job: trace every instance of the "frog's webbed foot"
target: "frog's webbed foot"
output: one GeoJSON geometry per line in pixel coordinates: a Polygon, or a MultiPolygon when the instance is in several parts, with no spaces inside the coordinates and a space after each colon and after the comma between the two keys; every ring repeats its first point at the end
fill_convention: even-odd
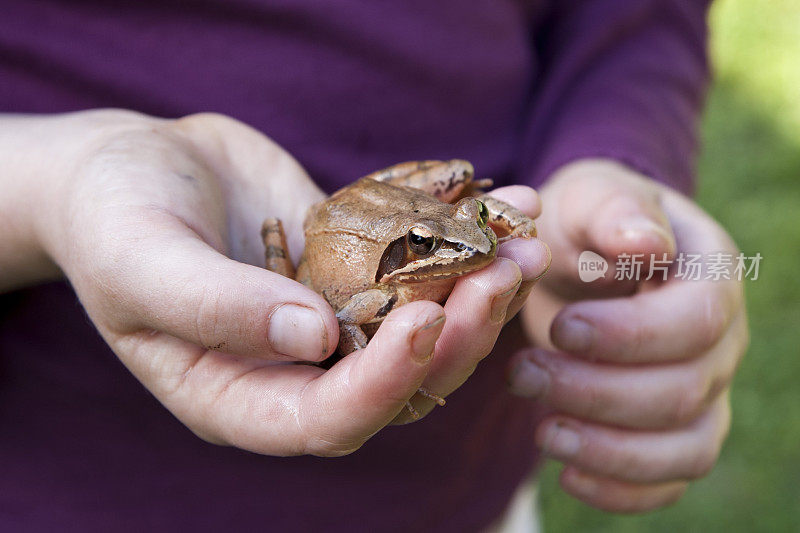
{"type": "Polygon", "coordinates": [[[533,238],[537,236],[536,228],[533,220],[518,209],[509,204],[491,196],[483,194],[478,199],[485,204],[489,213],[489,222],[498,237],[498,242],[503,242],[515,238],[533,238]]]}
{"type": "Polygon", "coordinates": [[[276,218],[266,218],[262,226],[261,235],[265,248],[265,265],[268,270],[292,279],[295,279],[295,270],[288,253],[288,249],[284,230],[281,221],[276,218]]]}
{"type": "Polygon", "coordinates": [[[452,203],[462,198],[475,195],[480,189],[490,187],[493,182],[489,179],[474,180],[474,168],[468,161],[455,159],[448,161],[429,160],[425,161],[413,161],[399,164],[371,174],[366,177],[379,181],[383,181],[396,186],[403,186],[421,190],[443,202],[452,203]]]}
{"type": "MultiPolygon", "coordinates": [[[[419,388],[415,393],[432,400],[437,404],[442,407],[446,405],[446,400],[440,396],[424,388],[419,388]]],[[[421,416],[410,400],[406,402],[405,407],[414,420],[418,420],[421,416]]]]}

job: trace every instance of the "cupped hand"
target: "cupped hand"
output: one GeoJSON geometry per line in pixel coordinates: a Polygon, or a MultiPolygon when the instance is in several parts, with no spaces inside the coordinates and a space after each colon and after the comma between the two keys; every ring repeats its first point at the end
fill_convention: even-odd
{"type": "MultiPolygon", "coordinates": [[[[469,328],[469,339],[484,341],[467,352],[471,367],[492,348],[482,335],[495,332],[505,315],[526,271],[507,259],[462,281],[446,310],[433,302],[414,302],[390,313],[366,349],[353,353],[326,371],[311,364],[327,358],[338,344],[338,328],[333,311],[321,296],[292,280],[265,270],[259,231],[265,216],[282,218],[295,262],[303,248],[302,221],[307,207],[324,196],[292,157],[269,139],[241,123],[219,115],[201,114],[178,120],[162,120],[122,111],[95,111],[46,119],[60,146],[49,165],[58,177],[44,187],[41,213],[34,226],[38,242],[69,279],[99,332],[130,371],[186,426],[205,440],[271,455],[311,454],[329,456],[349,454],[398,416],[423,382],[435,391],[446,395],[468,376],[456,352],[462,345],[433,348],[444,327],[443,343],[469,328]],[[472,328],[485,313],[493,322],[489,328],[472,328]]],[[[539,210],[535,194],[527,188],[518,195],[526,210],[539,210]]],[[[530,253],[515,254],[523,265],[530,253]]]]}
{"type": "Polygon", "coordinates": [[[688,481],[706,475],[714,465],[730,424],[728,386],[749,342],[741,283],[735,279],[714,281],[703,272],[700,280],[678,278],[673,264],[668,281],[659,281],[659,270],[652,281],[615,280],[614,266],[620,254],[643,254],[642,279],[647,278],[651,258],[673,260],[681,253],[708,255],[720,252],[736,255],[736,247],[726,232],[691,200],[617,163],[601,160],[585,160],[564,166],[541,192],[545,209],[538,223],[541,236],[552,246],[554,260],[550,273],[530,297],[523,313],[524,327],[536,347],[516,354],[508,373],[513,392],[545,402],[553,411],[537,428],[537,443],[544,453],[565,463],[560,483],[568,493],[593,506],[614,512],[642,512],[675,502],[684,493],[688,481]],[[585,283],[578,277],[578,256],[586,249],[604,256],[611,266],[603,279],[585,283]]]}
{"type": "Polygon", "coordinates": [[[332,309],[321,296],[292,280],[265,270],[259,230],[265,216],[280,216],[287,229],[290,251],[302,251],[302,218],[308,205],[324,196],[295,161],[277,145],[245,125],[219,115],[196,115],[172,122],[124,112],[99,111],[49,119],[81,141],[64,141],[74,146],[67,163],[58,166],[64,175],[53,183],[37,232],[46,250],[66,274],[100,333],[131,372],[184,424],[205,440],[272,455],[304,454],[339,455],[350,452],[395,417],[426,376],[433,345],[443,325],[444,310],[437,304],[421,301],[390,314],[371,346],[326,372],[314,365],[289,363],[322,361],[337,345],[338,326],[332,309]]]}

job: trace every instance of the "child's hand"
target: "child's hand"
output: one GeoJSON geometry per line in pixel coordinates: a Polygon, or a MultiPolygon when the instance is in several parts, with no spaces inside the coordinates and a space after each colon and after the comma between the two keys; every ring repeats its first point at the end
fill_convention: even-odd
{"type": "Polygon", "coordinates": [[[265,215],[280,216],[288,229],[291,250],[302,251],[301,221],[308,205],[324,196],[295,161],[277,145],[241,123],[217,115],[198,115],[175,121],[158,120],[130,113],[107,111],[48,118],[31,118],[43,132],[57,130],[56,141],[70,149],[48,151],[66,159],[46,164],[62,173],[37,192],[42,201],[34,227],[43,248],[69,278],[94,324],[125,365],[183,423],[206,440],[275,455],[301,454],[340,455],[354,450],[395,417],[426,376],[433,346],[443,326],[444,309],[432,302],[418,302],[390,313],[370,347],[325,372],[316,366],[284,364],[299,361],[317,362],[331,354],[337,344],[338,328],[333,311],[321,296],[292,280],[264,270],[259,230],[265,215]]]}
{"type": "Polygon", "coordinates": [[[545,401],[555,411],[538,428],[537,441],[545,453],[567,464],[560,481],[565,490],[579,499],[601,509],[624,512],[645,511],[675,502],[685,490],[688,481],[706,475],[715,463],[729,426],[728,386],[749,341],[740,281],[695,281],[672,279],[665,283],[645,282],[637,292],[634,282],[614,281],[614,263],[619,253],[663,254],[727,252],[736,255],[737,249],[725,231],[689,199],[618,164],[607,161],[595,160],[573,163],[563,168],[542,191],[543,214],[539,221],[540,235],[553,249],[553,268],[529,299],[524,312],[526,328],[537,348],[518,354],[511,369],[512,386],[516,393],[545,401]],[[584,284],[578,277],[578,254],[589,249],[609,259],[611,266],[604,280],[584,284]]]}

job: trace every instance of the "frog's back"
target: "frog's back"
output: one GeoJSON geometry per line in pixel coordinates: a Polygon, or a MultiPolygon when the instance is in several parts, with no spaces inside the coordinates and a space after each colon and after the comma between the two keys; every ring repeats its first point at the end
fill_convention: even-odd
{"type": "Polygon", "coordinates": [[[367,178],[362,178],[352,184],[337,191],[329,198],[312,206],[305,220],[304,227],[306,238],[317,233],[335,234],[340,233],[354,234],[375,242],[388,243],[405,234],[412,223],[412,213],[424,212],[446,217],[449,213],[447,205],[422,191],[406,187],[399,187],[367,178]]]}

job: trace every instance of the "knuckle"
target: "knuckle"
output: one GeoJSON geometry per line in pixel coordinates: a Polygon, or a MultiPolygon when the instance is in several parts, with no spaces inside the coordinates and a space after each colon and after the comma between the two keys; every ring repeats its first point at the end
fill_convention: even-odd
{"type": "Polygon", "coordinates": [[[732,369],[726,369],[717,376],[710,380],[702,403],[705,406],[711,404],[728,386],[733,377],[736,368],[732,369]]]}
{"type": "Polygon", "coordinates": [[[698,371],[694,371],[677,389],[674,394],[678,397],[674,402],[670,402],[671,408],[668,408],[666,414],[666,423],[672,426],[682,425],[695,419],[702,411],[706,405],[707,399],[709,395],[709,380],[698,371]]]}
{"type": "Polygon", "coordinates": [[[486,358],[493,350],[495,345],[496,340],[496,336],[492,336],[492,337],[483,341],[478,344],[473,361],[475,365],[479,362],[486,358]]]}
{"type": "Polygon", "coordinates": [[[200,112],[185,116],[175,121],[176,125],[185,124],[195,125],[195,124],[225,127],[236,123],[235,120],[223,114],[214,112],[200,112]]]}
{"type": "Polygon", "coordinates": [[[700,322],[702,328],[700,341],[701,345],[697,348],[706,349],[714,345],[724,332],[727,321],[727,314],[726,307],[721,296],[716,293],[709,293],[705,299],[703,307],[703,313],[700,322]]]}
{"type": "MultiPolygon", "coordinates": [[[[597,467],[601,468],[610,475],[623,475],[628,478],[633,479],[637,479],[645,477],[644,466],[637,455],[629,452],[616,450],[605,450],[609,453],[598,454],[596,457],[597,467]]],[[[649,468],[653,468],[651,463],[649,468]]]]}
{"type": "Polygon", "coordinates": [[[330,430],[320,427],[317,413],[320,411],[319,398],[309,395],[309,391],[312,381],[308,381],[299,393],[294,418],[298,435],[296,455],[312,455],[322,457],[341,457],[355,452],[368,440],[371,435],[362,438],[345,436],[343,431],[330,430]]]}
{"type": "Polygon", "coordinates": [[[458,340],[454,349],[464,354],[463,361],[474,367],[489,355],[494,349],[499,333],[499,326],[489,331],[477,336],[473,334],[465,333],[463,337],[458,340]]]}
{"type": "Polygon", "coordinates": [[[609,413],[615,411],[609,398],[597,387],[592,384],[588,384],[583,390],[583,394],[585,394],[585,404],[583,416],[588,419],[593,420],[603,420],[608,418],[609,413]]]}
{"type": "Polygon", "coordinates": [[[227,329],[222,322],[221,317],[223,317],[225,309],[222,303],[222,291],[217,287],[213,288],[207,287],[203,287],[199,301],[195,313],[195,321],[196,335],[201,345],[209,349],[214,349],[218,350],[222,348],[221,344],[225,341],[218,340],[224,337],[227,329]]]}
{"type": "Polygon", "coordinates": [[[623,356],[623,360],[632,361],[638,360],[642,357],[644,349],[648,346],[653,338],[653,332],[639,320],[634,320],[629,323],[626,331],[627,341],[622,345],[621,350],[623,356]]]}
{"type": "MultiPolygon", "coordinates": [[[[262,353],[270,349],[266,333],[262,334],[258,332],[267,332],[271,309],[260,299],[256,302],[249,299],[245,301],[229,296],[235,292],[224,281],[214,285],[202,285],[195,312],[194,323],[196,337],[201,345],[210,350],[242,352],[248,354],[262,353]]],[[[192,281],[188,279],[186,291],[197,290],[192,281]]]]}
{"type": "Polygon", "coordinates": [[[717,461],[718,453],[712,449],[706,449],[701,452],[690,465],[688,475],[689,479],[698,479],[707,476],[713,469],[717,461]]]}

